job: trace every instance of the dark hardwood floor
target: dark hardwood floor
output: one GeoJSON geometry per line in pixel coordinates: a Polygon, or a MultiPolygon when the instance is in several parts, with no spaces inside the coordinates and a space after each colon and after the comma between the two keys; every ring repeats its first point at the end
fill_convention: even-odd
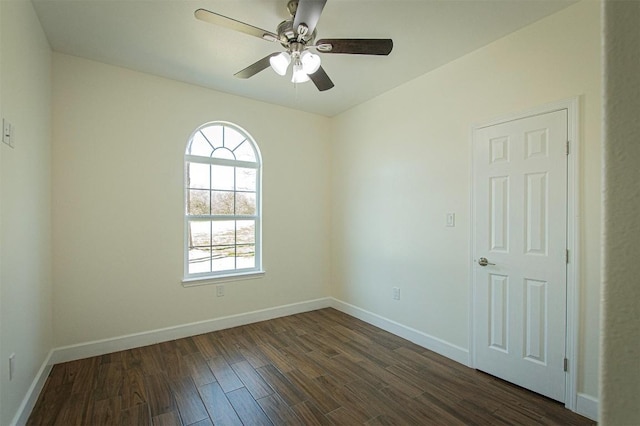
{"type": "Polygon", "coordinates": [[[587,425],[593,422],[567,410],[561,404],[466,367],[333,309],[325,309],[86,359],[55,365],[28,421],[28,425],[243,425],[337,425],[528,424],[587,425]]]}

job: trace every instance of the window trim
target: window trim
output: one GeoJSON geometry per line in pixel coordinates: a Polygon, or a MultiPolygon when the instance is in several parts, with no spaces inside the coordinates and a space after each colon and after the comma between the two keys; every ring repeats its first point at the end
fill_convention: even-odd
{"type": "Polygon", "coordinates": [[[253,137],[244,129],[236,124],[224,121],[212,121],[204,124],[195,129],[188,139],[184,152],[183,165],[184,163],[183,184],[183,277],[181,281],[184,287],[204,285],[232,281],[254,279],[264,276],[265,272],[262,266],[262,158],[258,145],[253,137]],[[188,163],[196,163],[256,169],[256,215],[188,215],[188,163]],[[255,267],[220,271],[212,271],[189,274],[189,252],[188,239],[189,222],[194,220],[242,220],[243,218],[255,220],[255,267]],[[256,162],[192,155],[187,153],[194,138],[201,130],[212,126],[221,126],[225,128],[230,128],[240,133],[251,146],[256,158],[256,162]]]}

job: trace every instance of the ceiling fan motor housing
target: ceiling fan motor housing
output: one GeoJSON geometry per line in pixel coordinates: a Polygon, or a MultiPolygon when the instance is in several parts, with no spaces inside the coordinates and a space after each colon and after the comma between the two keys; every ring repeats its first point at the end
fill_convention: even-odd
{"type": "Polygon", "coordinates": [[[318,32],[314,29],[313,33],[309,34],[308,32],[304,33],[303,34],[304,30],[296,29],[293,28],[293,18],[282,22],[278,25],[277,30],[278,37],[280,42],[285,48],[289,47],[290,43],[297,42],[305,44],[313,44],[317,33],[318,32]]]}

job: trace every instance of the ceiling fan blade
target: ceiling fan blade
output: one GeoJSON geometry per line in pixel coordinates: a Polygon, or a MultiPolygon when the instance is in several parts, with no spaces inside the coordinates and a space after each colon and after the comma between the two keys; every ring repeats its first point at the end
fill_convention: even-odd
{"type": "Polygon", "coordinates": [[[321,39],[316,42],[316,46],[317,50],[323,53],[363,54],[364,55],[389,55],[393,48],[393,41],[390,39],[321,39]]]}
{"type": "Polygon", "coordinates": [[[295,31],[300,24],[305,24],[308,28],[308,33],[312,34],[317,24],[327,0],[299,0],[294,19],[293,27],[295,31]]]}
{"type": "Polygon", "coordinates": [[[325,91],[331,89],[334,85],[334,84],[321,66],[315,73],[309,75],[309,77],[317,87],[319,91],[325,91]]]}
{"type": "Polygon", "coordinates": [[[210,11],[205,9],[197,9],[194,14],[197,19],[210,23],[221,26],[269,41],[278,41],[278,36],[271,32],[248,24],[210,11]]]}
{"type": "Polygon", "coordinates": [[[264,70],[270,66],[270,58],[279,54],[279,52],[275,52],[261,59],[244,69],[234,74],[236,77],[245,79],[249,78],[258,73],[264,70]]]}

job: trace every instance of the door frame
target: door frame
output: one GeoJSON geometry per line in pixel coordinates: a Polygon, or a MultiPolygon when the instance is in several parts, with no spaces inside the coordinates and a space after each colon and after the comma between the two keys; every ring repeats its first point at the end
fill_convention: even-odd
{"type": "Polygon", "coordinates": [[[568,148],[567,163],[567,248],[570,252],[567,267],[567,283],[565,348],[568,367],[565,377],[565,408],[576,411],[577,397],[579,330],[579,302],[580,262],[581,258],[580,247],[580,233],[581,219],[580,214],[579,179],[578,175],[580,152],[580,97],[576,96],[523,111],[506,115],[478,124],[472,125],[470,139],[470,160],[471,164],[470,185],[470,221],[471,239],[470,244],[469,317],[469,367],[476,368],[476,354],[474,328],[473,320],[475,315],[474,303],[475,299],[474,249],[476,241],[475,224],[475,193],[473,179],[475,173],[474,160],[474,144],[477,139],[477,130],[492,126],[529,117],[563,110],[567,111],[568,148]]]}

